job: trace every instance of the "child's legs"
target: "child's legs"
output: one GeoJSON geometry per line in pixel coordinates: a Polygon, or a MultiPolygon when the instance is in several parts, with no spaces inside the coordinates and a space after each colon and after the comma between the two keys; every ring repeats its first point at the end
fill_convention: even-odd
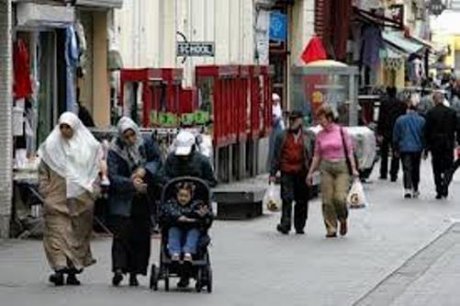
{"type": "Polygon", "coordinates": [[[200,231],[197,229],[191,229],[187,231],[185,244],[183,248],[183,252],[185,253],[196,254],[197,252],[197,248],[200,236],[200,231]]]}
{"type": "Polygon", "coordinates": [[[182,249],[181,245],[182,237],[183,233],[182,230],[176,227],[172,227],[169,229],[168,236],[168,248],[170,255],[176,254],[180,254],[182,249]]]}

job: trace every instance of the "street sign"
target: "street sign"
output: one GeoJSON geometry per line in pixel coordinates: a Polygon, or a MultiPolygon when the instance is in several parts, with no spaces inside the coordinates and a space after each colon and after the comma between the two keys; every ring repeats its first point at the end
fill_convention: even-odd
{"type": "Polygon", "coordinates": [[[428,6],[429,10],[430,11],[432,15],[438,16],[442,14],[442,12],[446,9],[446,5],[441,1],[443,0],[431,0],[428,6]]]}
{"type": "Polygon", "coordinates": [[[287,17],[286,15],[279,12],[274,11],[270,13],[270,19],[269,36],[270,40],[283,42],[286,41],[287,35],[287,17]]]}
{"type": "Polygon", "coordinates": [[[180,57],[214,57],[215,53],[215,44],[212,42],[177,42],[177,56],[180,57]]]}

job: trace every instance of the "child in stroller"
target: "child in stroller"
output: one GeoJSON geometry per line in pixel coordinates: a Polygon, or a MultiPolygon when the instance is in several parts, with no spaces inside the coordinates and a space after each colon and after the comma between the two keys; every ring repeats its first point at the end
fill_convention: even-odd
{"type": "Polygon", "coordinates": [[[188,286],[190,276],[196,279],[196,290],[199,291],[206,286],[209,292],[212,290],[210,261],[207,249],[209,238],[207,232],[213,222],[213,215],[210,203],[210,190],[203,181],[193,178],[179,178],[172,181],[164,187],[160,212],[160,224],[162,228],[162,241],[159,271],[155,271],[155,267],[152,267],[151,287],[156,290],[159,278],[165,280],[165,289],[169,291],[169,276],[179,276],[180,280],[177,287],[183,288],[188,286]]]}

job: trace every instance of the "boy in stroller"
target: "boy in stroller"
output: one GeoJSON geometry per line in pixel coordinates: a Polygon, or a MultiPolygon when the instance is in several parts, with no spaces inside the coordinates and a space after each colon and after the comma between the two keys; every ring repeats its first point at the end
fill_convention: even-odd
{"type": "Polygon", "coordinates": [[[169,199],[162,207],[162,215],[164,222],[169,226],[168,237],[168,250],[172,261],[179,262],[182,256],[184,262],[192,262],[193,256],[197,254],[198,245],[201,234],[212,222],[213,214],[206,204],[201,200],[194,199],[195,184],[188,182],[181,182],[176,185],[176,198],[169,199]]]}

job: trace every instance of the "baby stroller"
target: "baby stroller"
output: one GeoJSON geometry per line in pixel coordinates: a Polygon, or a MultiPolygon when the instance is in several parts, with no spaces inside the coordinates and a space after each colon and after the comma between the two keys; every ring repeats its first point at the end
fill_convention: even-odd
{"type": "MultiPolygon", "coordinates": [[[[174,277],[179,278],[185,275],[196,280],[195,287],[196,292],[200,292],[206,287],[208,293],[212,293],[212,271],[210,257],[208,250],[210,239],[208,232],[210,225],[202,231],[198,246],[198,251],[191,263],[185,263],[172,261],[168,251],[168,237],[169,225],[162,222],[160,217],[161,237],[160,255],[158,268],[154,263],[151,268],[150,283],[150,289],[157,291],[159,282],[164,280],[164,285],[165,291],[169,291],[170,287],[170,278],[174,277]]],[[[208,208],[211,212],[211,193],[207,183],[198,178],[186,177],[180,177],[171,181],[163,188],[160,205],[165,205],[168,200],[176,196],[176,184],[186,182],[193,183],[195,187],[193,199],[202,201],[208,208]]]]}

